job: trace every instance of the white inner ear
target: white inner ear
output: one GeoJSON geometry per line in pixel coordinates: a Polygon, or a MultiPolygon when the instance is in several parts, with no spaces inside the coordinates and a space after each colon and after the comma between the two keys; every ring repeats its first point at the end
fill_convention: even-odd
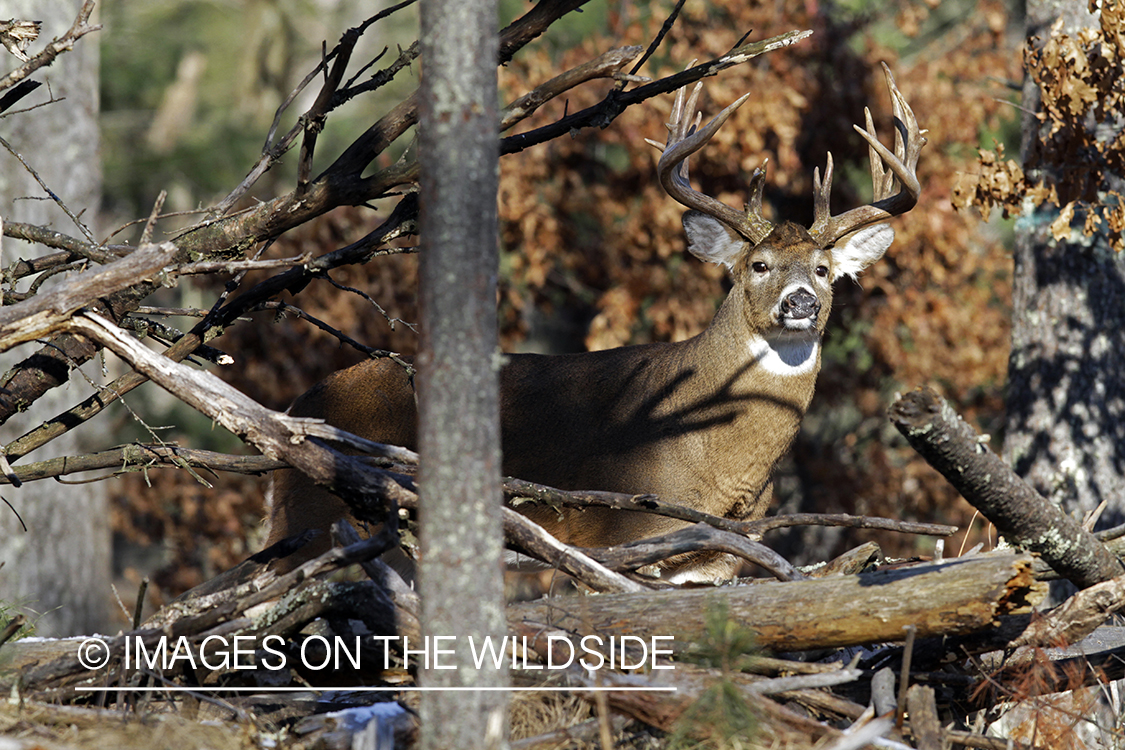
{"type": "Polygon", "coordinates": [[[842,245],[838,245],[832,249],[834,270],[833,281],[844,276],[849,276],[855,279],[858,274],[882,257],[894,240],[894,231],[888,224],[879,224],[860,229],[851,234],[842,245]]]}
{"type": "Polygon", "coordinates": [[[728,270],[732,268],[736,259],[747,243],[744,238],[727,225],[713,217],[694,210],[690,210],[683,215],[683,225],[689,241],[688,250],[694,255],[703,261],[724,265],[728,270]]]}

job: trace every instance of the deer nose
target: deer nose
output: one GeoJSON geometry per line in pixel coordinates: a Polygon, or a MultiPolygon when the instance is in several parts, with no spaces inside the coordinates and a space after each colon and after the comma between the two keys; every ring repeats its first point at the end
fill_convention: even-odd
{"type": "Polygon", "coordinates": [[[801,319],[814,318],[818,315],[821,306],[818,298],[806,289],[798,289],[784,297],[781,302],[781,312],[783,316],[792,319],[801,319]]]}

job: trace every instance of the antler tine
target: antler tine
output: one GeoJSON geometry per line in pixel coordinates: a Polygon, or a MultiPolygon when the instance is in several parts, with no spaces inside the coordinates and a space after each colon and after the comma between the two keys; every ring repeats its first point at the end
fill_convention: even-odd
{"type": "Polygon", "coordinates": [[[821,180],[819,168],[814,169],[813,183],[814,203],[814,220],[809,230],[810,234],[815,237],[821,234],[828,228],[831,221],[830,208],[830,198],[833,175],[833,161],[830,151],[827,156],[823,183],[821,180]]]}
{"type": "MultiPolygon", "coordinates": [[[[890,196],[894,183],[894,172],[883,169],[883,161],[877,150],[869,145],[869,160],[873,186],[873,197],[876,202],[890,196]]],[[[869,109],[865,107],[866,133],[875,134],[874,124],[869,109]]],[[[896,127],[896,156],[901,152],[901,139],[896,127]]]]}
{"type": "Polygon", "coordinates": [[[820,203],[828,204],[827,189],[822,196],[819,181],[814,172],[814,189],[817,208],[810,234],[826,247],[841,237],[864,226],[882,221],[908,211],[916,205],[920,191],[916,168],[921,149],[926,143],[925,130],[920,130],[915,115],[904,97],[898,89],[889,67],[883,62],[883,68],[891,97],[896,130],[894,154],[878,140],[870,112],[866,113],[866,130],[857,126],[852,127],[868,142],[875,199],[871,204],[848,211],[836,217],[831,217],[827,210],[820,210],[820,203]],[[891,196],[895,181],[899,183],[899,191],[891,196]]]}
{"type": "Polygon", "coordinates": [[[756,168],[752,174],[748,188],[750,193],[750,199],[745,208],[747,216],[752,216],[762,217],[762,212],[763,191],[765,184],[765,180],[766,168],[768,164],[768,158],[766,158],[759,167],[756,168]]]}
{"type": "Polygon", "coordinates": [[[757,194],[756,200],[752,197],[750,210],[744,214],[707,195],[697,192],[691,187],[687,177],[687,161],[689,156],[703,147],[734,112],[749,98],[749,94],[744,95],[720,112],[705,127],[698,128],[701,116],[689,127],[688,122],[698,97],[700,87],[696,85],[687,106],[683,108],[683,95],[682,88],[677,94],[669,127],[670,135],[658,164],[658,171],[661,183],[667,193],[683,205],[714,217],[737,231],[751,241],[757,243],[764,239],[772,229],[772,225],[761,216],[761,178],[757,170],[751,181],[752,192],[757,194]]]}

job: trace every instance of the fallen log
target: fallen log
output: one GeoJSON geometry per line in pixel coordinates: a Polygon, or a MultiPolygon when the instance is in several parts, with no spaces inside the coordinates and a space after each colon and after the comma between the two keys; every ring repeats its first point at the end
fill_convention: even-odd
{"type": "Polygon", "coordinates": [[[705,639],[707,611],[713,606],[726,606],[730,617],[756,632],[758,647],[774,651],[795,651],[903,640],[906,625],[915,625],[919,637],[964,634],[992,627],[1000,617],[1026,607],[1041,598],[1044,588],[1033,580],[1031,555],[988,555],[845,577],[673,591],[649,591],[638,594],[593,595],[571,599],[551,599],[508,606],[509,623],[516,631],[536,626],[574,633],[610,636],[673,636],[672,651],[679,652],[705,639]]]}

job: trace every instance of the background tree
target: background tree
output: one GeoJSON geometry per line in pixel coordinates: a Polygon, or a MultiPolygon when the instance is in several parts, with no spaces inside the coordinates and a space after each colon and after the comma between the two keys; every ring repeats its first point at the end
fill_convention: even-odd
{"type": "Polygon", "coordinates": [[[1119,4],[1105,3],[1099,13],[1080,0],[1051,4],[1036,0],[1027,4],[1028,46],[1024,52],[1028,71],[1024,84],[1021,160],[1027,184],[1041,186],[1016,222],[1012,346],[1009,371],[1007,459],[1044,495],[1062,504],[1065,510],[1087,515],[1106,502],[1102,523],[1111,526],[1125,522],[1125,255],[1121,253],[1125,211],[1122,201],[1122,159],[1125,153],[1120,135],[1125,119],[1120,83],[1123,73],[1125,19],[1119,4]],[[1054,200],[1043,194],[1053,188],[1054,200]]]}
{"type": "MultiPolygon", "coordinates": [[[[11,506],[0,506],[0,598],[34,614],[37,631],[44,635],[65,635],[102,630],[109,624],[110,526],[105,483],[67,484],[34,481],[19,488],[4,487],[3,497],[11,506]]],[[[21,109],[53,99],[60,100],[29,113],[9,115],[0,121],[0,134],[12,148],[0,151],[0,215],[4,222],[22,222],[93,237],[100,231],[97,210],[101,193],[98,83],[99,59],[97,42],[88,38],[32,78],[47,83],[15,107],[21,109]],[[80,215],[78,228],[12,152],[20,155],[61,202],[80,215]]],[[[5,5],[5,16],[42,22],[39,42],[30,45],[33,55],[47,40],[62,36],[74,23],[77,4],[63,0],[15,0],[5,5]]],[[[39,348],[41,365],[53,377],[81,382],[85,375],[70,370],[63,353],[34,343],[5,354],[0,371],[0,389],[7,384],[7,369],[39,348]]],[[[23,425],[47,421],[70,406],[73,396],[71,388],[59,388],[34,403],[20,421],[23,425]]],[[[82,433],[70,433],[46,450],[42,457],[82,454],[90,445],[82,433]]],[[[9,239],[2,261],[6,265],[25,249],[9,239]]],[[[0,70],[13,70],[21,61],[0,50],[0,70]]],[[[20,434],[11,426],[0,427],[0,445],[20,434]]]]}
{"type": "Polygon", "coordinates": [[[1012,344],[1008,372],[1006,458],[1039,492],[1072,513],[1091,514],[1104,503],[1101,524],[1109,527],[1125,521],[1125,339],[1125,258],[1122,254],[1125,207],[1122,198],[1122,166],[1125,148],[1120,135],[1125,118],[1125,100],[1120,89],[1125,51],[1122,9],[1116,4],[1096,5],[1077,1],[1061,3],[1031,2],[1027,5],[1027,43],[1023,50],[1024,67],[1022,137],[1019,163],[991,150],[982,153],[980,168],[958,191],[958,204],[978,206],[987,214],[995,205],[1016,216],[1012,344]]]}

